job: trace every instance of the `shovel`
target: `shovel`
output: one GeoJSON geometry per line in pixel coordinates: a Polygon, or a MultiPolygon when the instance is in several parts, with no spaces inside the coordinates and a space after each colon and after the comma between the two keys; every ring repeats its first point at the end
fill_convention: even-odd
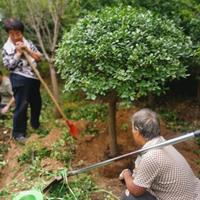
{"type": "MultiPolygon", "coordinates": [[[[173,145],[178,143],[183,142],[192,138],[197,137],[195,138],[200,137],[200,130],[199,130],[189,133],[183,135],[169,140],[167,140],[159,144],[154,145],[149,147],[140,149],[123,155],[110,159],[94,164],[88,166],[80,169],[69,171],[67,175],[69,178],[69,176],[73,176],[82,173],[87,172],[91,170],[105,166],[114,162],[125,158],[131,156],[135,156],[141,153],[147,152],[149,150],[157,148],[161,148],[169,145],[173,145]]],[[[44,188],[43,189],[44,194],[45,193],[54,185],[59,183],[64,180],[64,178],[63,176],[59,176],[52,179],[46,187],[44,188]]]]}
{"type": "Polygon", "coordinates": [[[44,80],[43,79],[40,74],[36,67],[36,63],[34,59],[26,52],[24,50],[24,55],[28,62],[35,74],[42,84],[47,92],[51,99],[55,105],[58,111],[68,126],[70,130],[70,134],[74,137],[76,138],[79,135],[77,127],[70,121],[67,119],[60,106],[57,101],[53,95],[51,91],[44,80]]]}

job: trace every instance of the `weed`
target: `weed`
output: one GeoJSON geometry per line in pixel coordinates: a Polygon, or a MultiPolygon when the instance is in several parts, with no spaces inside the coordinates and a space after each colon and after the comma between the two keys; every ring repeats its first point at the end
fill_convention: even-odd
{"type": "Polygon", "coordinates": [[[196,141],[199,146],[200,146],[200,137],[196,138],[196,141]]]}
{"type": "Polygon", "coordinates": [[[8,150],[8,145],[7,145],[3,143],[0,145],[0,154],[5,154],[8,150]]]}
{"type": "Polygon", "coordinates": [[[123,123],[121,126],[121,130],[126,132],[127,130],[128,132],[128,127],[129,127],[127,123],[123,123]]]}
{"type": "Polygon", "coordinates": [[[0,127],[7,129],[11,129],[12,127],[12,123],[13,119],[12,121],[12,116],[10,112],[9,111],[8,117],[7,115],[5,119],[0,119],[0,127]]]}
{"type": "Polygon", "coordinates": [[[48,135],[51,129],[49,127],[45,126],[43,124],[37,129],[33,131],[38,134],[40,137],[44,137],[48,135]]]}
{"type": "Polygon", "coordinates": [[[85,104],[87,103],[83,101],[80,103],[74,104],[70,104],[66,106],[64,110],[68,117],[72,119],[77,120],[84,119],[90,121],[105,120],[105,119],[107,115],[107,109],[106,105],[100,104],[85,104]]]}
{"type": "Polygon", "coordinates": [[[0,158],[0,169],[1,169],[6,165],[6,161],[1,158],[1,155],[0,158]]]}
{"type": "Polygon", "coordinates": [[[66,93],[67,92],[63,93],[61,97],[64,102],[68,102],[66,104],[73,102],[79,102],[83,99],[82,94],[81,94],[78,92],[74,92],[66,93]]]}
{"type": "Polygon", "coordinates": [[[97,135],[99,134],[99,130],[94,123],[89,123],[85,130],[83,134],[96,136],[97,135]]]}
{"type": "Polygon", "coordinates": [[[51,189],[47,198],[49,200],[54,200],[59,199],[59,197],[63,200],[90,200],[94,199],[91,197],[95,196],[99,196],[98,197],[99,200],[101,197],[105,197],[102,199],[111,200],[119,200],[119,198],[110,192],[104,189],[98,188],[95,184],[91,176],[86,175],[88,174],[83,174],[78,176],[77,175],[75,179],[73,178],[72,177],[69,181],[67,177],[67,172],[66,170],[62,170],[58,173],[64,178],[63,182],[57,185],[53,188],[51,189]],[[98,195],[93,194],[98,193],[98,195]]]}
{"type": "Polygon", "coordinates": [[[124,109],[128,109],[132,107],[133,107],[133,102],[129,101],[123,101],[119,103],[119,108],[122,109],[120,108],[124,109]]]}
{"type": "Polygon", "coordinates": [[[5,143],[1,143],[3,144],[0,144],[0,169],[1,169],[6,165],[6,161],[4,159],[4,155],[8,150],[8,145],[5,144],[5,143]]]}
{"type": "Polygon", "coordinates": [[[194,150],[193,153],[197,155],[200,155],[200,149],[196,150],[194,150]]]}
{"type": "Polygon", "coordinates": [[[36,160],[33,161],[31,165],[28,165],[24,173],[24,174],[28,180],[31,180],[39,175],[41,171],[40,166],[40,161],[37,157],[36,160]]]}
{"type": "Polygon", "coordinates": [[[173,130],[174,131],[186,131],[187,129],[187,132],[189,128],[191,128],[190,124],[187,122],[179,118],[178,113],[174,111],[169,110],[165,108],[160,108],[162,109],[158,109],[160,110],[158,111],[162,118],[166,121],[167,125],[167,127],[173,130]]]}
{"type": "Polygon", "coordinates": [[[6,188],[2,188],[4,189],[0,190],[0,196],[2,199],[6,199],[9,195],[9,193],[7,189],[6,188]]]}
{"type": "Polygon", "coordinates": [[[62,132],[61,130],[61,138],[52,145],[51,157],[56,159],[65,163],[69,163],[71,160],[71,158],[75,150],[75,146],[74,139],[70,136],[69,135],[68,130],[67,132],[66,128],[63,128],[62,132]]]}
{"type": "Polygon", "coordinates": [[[113,192],[110,192],[104,189],[98,189],[98,188],[93,192],[98,193],[103,193],[104,195],[104,200],[119,200],[119,198],[113,194],[111,193],[113,192]]]}
{"type": "Polygon", "coordinates": [[[90,196],[91,192],[95,190],[95,186],[90,176],[86,175],[81,175],[83,176],[75,177],[77,178],[72,180],[68,183],[61,183],[57,185],[52,189],[50,191],[48,195],[47,200],[56,200],[60,198],[60,199],[67,200],[91,200],[90,196]]]}
{"type": "Polygon", "coordinates": [[[200,164],[200,159],[196,160],[196,162],[199,166],[200,164]]]}
{"type": "Polygon", "coordinates": [[[41,160],[41,159],[50,155],[50,150],[49,150],[44,147],[38,142],[37,141],[26,145],[24,149],[22,154],[18,157],[18,162],[21,164],[28,163],[32,163],[33,161],[38,159],[41,160]]]}

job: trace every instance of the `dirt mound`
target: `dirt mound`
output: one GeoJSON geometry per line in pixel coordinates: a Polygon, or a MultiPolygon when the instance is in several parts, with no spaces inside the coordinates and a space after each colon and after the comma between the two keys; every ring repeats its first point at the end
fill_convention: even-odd
{"type": "Polygon", "coordinates": [[[200,107],[199,103],[194,101],[195,100],[188,100],[186,101],[178,102],[174,102],[174,104],[172,106],[177,113],[179,114],[180,118],[188,122],[192,122],[197,121],[199,120],[200,112],[200,107]]]}
{"type": "Polygon", "coordinates": [[[59,139],[61,135],[60,132],[60,130],[58,129],[52,129],[48,135],[44,138],[41,139],[43,146],[50,149],[53,143],[59,139]]]}
{"type": "Polygon", "coordinates": [[[20,145],[16,144],[13,140],[10,140],[9,143],[9,147],[8,152],[5,157],[6,165],[1,172],[0,183],[0,188],[8,184],[15,178],[21,176],[21,172],[24,170],[19,166],[17,159],[18,157],[21,153],[21,149],[20,145]]]}
{"type": "MultiPolygon", "coordinates": [[[[10,139],[10,136],[4,135],[6,136],[0,139],[5,142],[7,141],[8,151],[4,158],[6,162],[6,166],[1,170],[0,177],[0,188],[4,187],[5,186],[10,183],[13,179],[18,179],[22,180],[24,176],[23,174],[24,166],[20,166],[18,162],[18,158],[21,154],[25,146],[21,145],[10,139]]],[[[41,138],[36,134],[32,134],[28,139],[26,145],[30,144],[34,142],[40,142],[43,146],[47,148],[51,148],[52,143],[56,141],[56,140],[60,138],[60,131],[57,129],[53,129],[46,137],[42,138],[41,138]]],[[[59,162],[52,159],[46,159],[42,161],[42,165],[44,166],[51,171],[53,171],[56,169],[62,168],[63,164],[59,162]]]]}
{"type": "MultiPolygon", "coordinates": [[[[109,155],[110,150],[109,147],[109,140],[108,127],[106,122],[95,122],[95,127],[99,132],[94,135],[87,135],[81,136],[77,139],[76,144],[76,151],[72,161],[72,169],[78,169],[110,158],[109,155]]],[[[133,168],[133,158],[128,158],[95,170],[93,170],[90,172],[96,181],[98,186],[113,191],[113,193],[119,196],[121,191],[123,187],[118,180],[118,176],[121,171],[125,168],[133,168]]],[[[120,154],[124,154],[138,149],[138,147],[134,144],[131,133],[131,127],[130,118],[132,114],[138,110],[138,108],[134,107],[129,109],[120,109],[117,113],[117,131],[119,151],[120,154]]],[[[22,150],[22,146],[18,145],[12,141],[9,141],[9,136],[5,139],[8,143],[9,149],[5,157],[7,163],[1,173],[0,182],[0,188],[11,182],[15,178],[23,179],[23,166],[20,166],[16,158],[21,154],[22,150]]],[[[200,171],[200,165],[198,165],[196,161],[199,159],[199,154],[195,154],[194,151],[199,150],[199,146],[193,141],[188,141],[180,144],[176,145],[177,149],[183,154],[190,164],[197,175],[200,171]]],[[[41,138],[36,134],[32,134],[28,140],[28,143],[31,143],[35,141],[39,141],[42,145],[48,149],[51,149],[52,144],[56,141],[61,137],[61,131],[58,129],[52,129],[49,134],[45,138],[41,138]]],[[[63,167],[62,163],[50,158],[46,158],[41,161],[41,166],[49,171],[55,171],[63,167]]],[[[167,140],[176,136],[178,134],[166,128],[165,122],[161,121],[161,128],[162,134],[167,140]]],[[[84,132],[91,125],[88,121],[81,120],[75,123],[80,132],[84,132]]],[[[182,112],[183,107],[178,110],[182,112]]]]}
{"type": "MultiPolygon", "coordinates": [[[[109,140],[108,127],[106,123],[99,123],[96,125],[101,132],[95,137],[89,137],[79,138],[77,145],[76,154],[73,161],[73,168],[79,168],[84,167],[98,162],[109,159],[109,140]]],[[[134,144],[131,133],[131,127],[130,118],[132,114],[139,109],[134,107],[130,109],[120,110],[117,114],[117,124],[118,144],[120,152],[118,153],[123,154],[134,151],[139,148],[134,144]]],[[[92,172],[90,173],[96,174],[97,172],[101,175],[101,179],[112,178],[117,178],[122,169],[127,168],[133,168],[133,158],[128,158],[106,166],[92,172]]],[[[174,146],[186,157],[186,158],[197,175],[200,171],[200,166],[195,162],[199,159],[198,154],[194,154],[194,151],[199,149],[199,146],[193,141],[188,141],[174,146]]],[[[165,123],[161,120],[161,133],[166,139],[170,139],[176,137],[181,133],[176,133],[171,130],[167,129],[165,123]]]]}
{"type": "Polygon", "coordinates": [[[41,167],[46,169],[46,170],[50,172],[54,172],[58,170],[63,168],[64,166],[62,163],[56,160],[50,158],[46,158],[42,160],[41,163],[41,167]]]}

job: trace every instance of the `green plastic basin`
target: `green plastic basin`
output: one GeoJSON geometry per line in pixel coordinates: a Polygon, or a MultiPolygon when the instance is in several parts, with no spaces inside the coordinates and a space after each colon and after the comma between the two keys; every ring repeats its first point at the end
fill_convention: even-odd
{"type": "Polygon", "coordinates": [[[27,191],[23,191],[16,195],[12,200],[43,200],[43,196],[42,193],[36,190],[31,190],[27,191]]]}

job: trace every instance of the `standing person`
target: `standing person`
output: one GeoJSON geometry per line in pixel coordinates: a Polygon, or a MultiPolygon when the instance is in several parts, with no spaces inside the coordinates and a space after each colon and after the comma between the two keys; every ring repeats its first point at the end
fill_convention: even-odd
{"type": "Polygon", "coordinates": [[[14,103],[14,99],[11,85],[10,81],[8,77],[3,75],[3,74],[0,70],[0,99],[1,97],[0,106],[0,113],[3,115],[9,110],[10,106],[14,103]]]}
{"type": "Polygon", "coordinates": [[[40,83],[33,72],[23,53],[24,51],[31,56],[37,63],[41,58],[41,54],[32,42],[25,39],[23,35],[24,31],[24,26],[22,22],[16,19],[9,19],[4,21],[4,25],[5,29],[8,34],[8,41],[4,44],[2,53],[3,55],[3,62],[5,66],[9,69],[10,73],[10,78],[14,95],[16,107],[13,118],[13,128],[12,135],[15,140],[21,143],[25,143],[26,139],[27,117],[27,111],[28,105],[30,105],[31,111],[31,117],[30,121],[32,128],[36,129],[40,126],[39,119],[41,108],[40,83]]]}
{"type": "MultiPolygon", "coordinates": [[[[185,159],[172,145],[161,148],[153,149],[146,152],[138,156],[135,162],[135,168],[132,173],[129,169],[124,169],[118,178],[125,181],[126,189],[122,196],[122,200],[200,200],[200,180],[193,174],[192,170],[189,165],[185,159]]],[[[134,114],[132,118],[132,131],[133,137],[136,143],[144,148],[161,143],[166,140],[160,135],[160,125],[159,120],[155,112],[148,109],[142,109],[134,114]]]]}

